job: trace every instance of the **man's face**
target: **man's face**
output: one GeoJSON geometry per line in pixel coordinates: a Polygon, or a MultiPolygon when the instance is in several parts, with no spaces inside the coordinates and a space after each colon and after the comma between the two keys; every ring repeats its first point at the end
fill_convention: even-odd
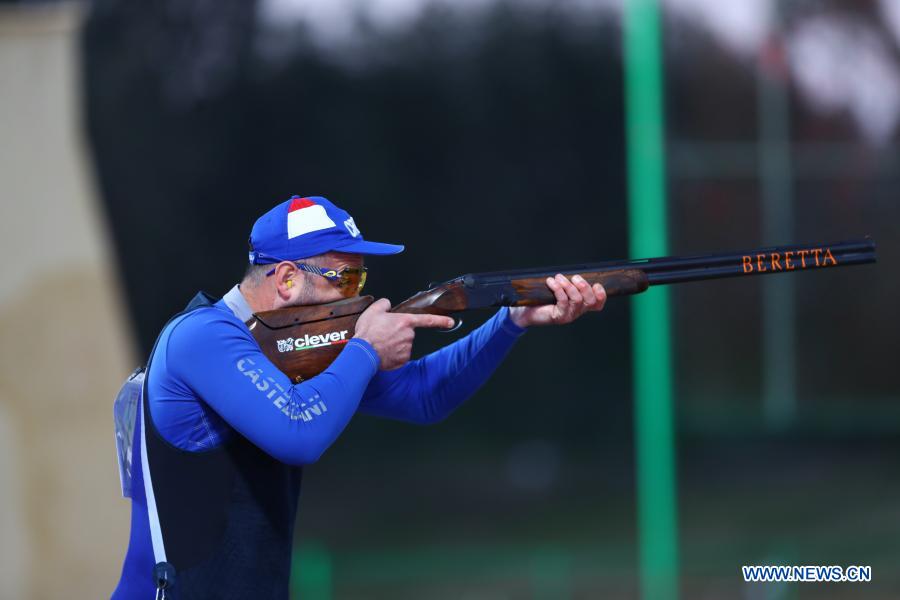
{"type": "MultiPolygon", "coordinates": [[[[298,269],[294,278],[299,288],[296,297],[289,305],[319,304],[331,302],[358,295],[358,289],[354,288],[349,290],[339,287],[338,283],[316,274],[298,269]]],[[[309,263],[327,269],[332,269],[338,272],[345,268],[361,268],[365,265],[363,255],[338,252],[328,252],[309,263]]]]}

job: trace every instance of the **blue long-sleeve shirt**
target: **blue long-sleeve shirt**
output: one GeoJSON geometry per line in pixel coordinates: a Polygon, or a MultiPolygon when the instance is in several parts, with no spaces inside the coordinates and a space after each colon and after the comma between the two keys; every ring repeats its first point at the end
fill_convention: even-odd
{"type": "MultiPolygon", "coordinates": [[[[356,412],[419,423],[431,423],[446,417],[485,382],[524,330],[512,323],[507,309],[502,309],[475,331],[447,346],[393,371],[379,371],[377,353],[366,340],[351,339],[336,360],[321,374],[294,386],[264,355],[245,324],[252,311],[236,287],[212,307],[194,310],[173,320],[162,332],[151,362],[147,384],[148,406],[156,429],[170,443],[183,450],[202,451],[222,445],[230,436],[241,435],[276,459],[295,466],[314,462],[334,441],[356,412]]],[[[120,582],[113,596],[115,600],[153,593],[150,573],[154,563],[146,495],[140,490],[133,498],[131,535],[120,582]]],[[[133,468],[141,471],[142,452],[133,468]]]]}
{"type": "Polygon", "coordinates": [[[512,322],[505,308],[472,333],[440,350],[391,371],[378,371],[378,355],[368,342],[355,338],[350,340],[336,360],[322,374],[295,385],[266,358],[242,319],[250,314],[241,294],[229,293],[231,307],[223,299],[210,308],[193,311],[171,323],[162,334],[149,373],[148,390],[150,411],[158,431],[172,444],[185,450],[203,450],[218,446],[237,432],[281,462],[297,465],[313,462],[332,444],[356,411],[416,423],[431,423],[446,417],[486,381],[524,330],[512,322]]]}

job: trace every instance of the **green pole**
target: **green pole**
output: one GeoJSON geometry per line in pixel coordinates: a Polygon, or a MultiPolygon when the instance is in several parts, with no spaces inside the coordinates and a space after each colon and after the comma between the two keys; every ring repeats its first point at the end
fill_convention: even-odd
{"type": "MultiPolygon", "coordinates": [[[[677,513],[676,505],[669,300],[666,288],[654,288],[632,300],[633,382],[635,398],[635,433],[637,476],[637,512],[641,591],[643,598],[655,600],[678,598],[677,513]]],[[[630,255],[637,258],[667,255],[663,111],[659,5],[656,0],[625,0],[624,39],[630,255]]]]}
{"type": "MultiPolygon", "coordinates": [[[[790,110],[789,83],[779,64],[775,64],[761,56],[759,60],[757,80],[757,99],[759,130],[759,178],[761,190],[761,214],[763,245],[776,245],[793,238],[793,192],[790,138],[790,110]]],[[[796,412],[796,323],[795,278],[769,278],[762,282],[762,305],[763,327],[762,336],[763,414],[766,425],[773,431],[783,430],[791,424],[796,412]]],[[[775,2],[769,30],[774,33],[772,40],[761,49],[761,53],[773,50],[778,54],[784,53],[783,6],[775,2]]]]}
{"type": "Polygon", "coordinates": [[[332,600],[332,560],[328,549],[322,544],[312,541],[294,548],[292,561],[291,584],[292,592],[291,597],[295,600],[332,600]]]}

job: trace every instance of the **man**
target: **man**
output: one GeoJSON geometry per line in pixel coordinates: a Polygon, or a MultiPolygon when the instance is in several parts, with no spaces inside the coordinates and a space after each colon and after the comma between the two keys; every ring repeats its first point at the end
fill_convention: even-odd
{"type": "Polygon", "coordinates": [[[419,360],[409,361],[416,327],[450,328],[454,323],[449,317],[390,313],[388,299],[377,300],[358,318],[355,334],[335,361],[322,374],[295,385],[265,357],[245,324],[253,313],[290,306],[325,303],[357,295],[365,282],[364,255],[396,255],[404,246],[366,241],[349,214],[322,197],[294,197],[261,216],[251,231],[250,265],[243,280],[217,302],[200,293],[184,312],[173,318],[163,329],[151,353],[137,411],[132,450],[132,521],[129,547],[114,598],[287,598],[291,548],[302,466],[316,461],[357,412],[420,423],[433,423],[443,419],[484,383],[528,326],[570,323],[586,311],[602,309],[606,297],[603,287],[560,275],[546,281],[558,300],[554,306],[503,308],[471,334],[419,360]]]}

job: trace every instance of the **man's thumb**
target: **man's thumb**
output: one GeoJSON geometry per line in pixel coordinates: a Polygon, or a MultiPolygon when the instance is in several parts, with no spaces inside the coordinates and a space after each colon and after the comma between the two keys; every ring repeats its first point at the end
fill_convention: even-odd
{"type": "Polygon", "coordinates": [[[370,306],[368,310],[380,313],[384,313],[390,310],[391,306],[391,302],[386,298],[381,298],[375,302],[370,306]]]}

